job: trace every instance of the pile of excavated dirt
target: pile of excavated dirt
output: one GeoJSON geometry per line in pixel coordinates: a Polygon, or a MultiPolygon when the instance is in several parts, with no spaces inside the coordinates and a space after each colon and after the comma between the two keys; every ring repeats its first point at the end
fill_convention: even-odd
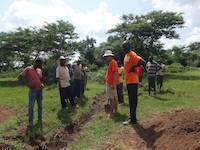
{"type": "Polygon", "coordinates": [[[174,112],[173,113],[167,114],[162,117],[153,119],[152,122],[146,122],[147,127],[150,128],[154,127],[154,131],[152,135],[148,135],[152,148],[159,149],[174,149],[179,150],[177,149],[184,150],[200,150],[200,110],[178,110],[174,112]]]}
{"type": "Polygon", "coordinates": [[[113,135],[110,142],[101,145],[96,149],[104,149],[111,150],[113,149],[132,150],[136,149],[141,150],[153,149],[160,150],[200,150],[200,110],[178,110],[170,113],[166,113],[163,115],[154,117],[150,119],[140,122],[127,130],[125,130],[120,133],[113,135]]]}

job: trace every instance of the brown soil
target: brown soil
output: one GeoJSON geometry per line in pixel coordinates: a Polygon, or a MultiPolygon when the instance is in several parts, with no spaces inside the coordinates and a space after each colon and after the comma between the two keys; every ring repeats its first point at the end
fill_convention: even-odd
{"type": "Polygon", "coordinates": [[[33,148],[38,150],[42,150],[46,149],[50,150],[54,150],[67,148],[69,144],[70,144],[78,137],[81,130],[83,126],[85,126],[87,123],[92,121],[97,113],[103,110],[104,106],[105,98],[105,94],[104,93],[97,95],[94,99],[94,101],[91,106],[90,111],[87,113],[82,115],[77,123],[74,123],[69,125],[62,129],[61,129],[54,135],[48,139],[46,139],[46,141],[36,144],[33,145],[33,148]]]}
{"type": "Polygon", "coordinates": [[[0,150],[8,150],[15,149],[14,146],[10,145],[11,144],[0,143],[0,150]]]}
{"type": "Polygon", "coordinates": [[[17,113],[12,110],[7,108],[0,107],[0,123],[2,123],[6,121],[13,116],[17,115],[15,114],[17,113]]]}
{"type": "Polygon", "coordinates": [[[129,129],[117,134],[113,136],[110,143],[107,143],[99,147],[98,149],[106,149],[110,150],[112,149],[135,150],[157,149],[160,150],[200,150],[200,110],[178,110],[171,113],[167,113],[161,116],[157,116],[151,119],[140,122],[129,129]]]}

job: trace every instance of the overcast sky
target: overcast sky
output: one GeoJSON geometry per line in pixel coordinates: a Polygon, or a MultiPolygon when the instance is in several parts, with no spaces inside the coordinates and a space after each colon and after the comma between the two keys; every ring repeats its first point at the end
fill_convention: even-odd
{"type": "Polygon", "coordinates": [[[184,29],[178,30],[181,40],[172,40],[160,39],[165,43],[165,47],[169,48],[174,45],[187,44],[196,41],[200,41],[200,0],[0,0],[0,31],[9,31],[21,26],[21,27],[34,26],[40,27],[46,22],[53,22],[59,19],[68,20],[76,27],[76,31],[82,39],[88,35],[95,38],[98,43],[105,41],[107,36],[106,31],[113,27],[120,22],[120,16],[124,14],[145,14],[153,10],[167,10],[174,11],[183,12],[186,23],[184,29]]]}

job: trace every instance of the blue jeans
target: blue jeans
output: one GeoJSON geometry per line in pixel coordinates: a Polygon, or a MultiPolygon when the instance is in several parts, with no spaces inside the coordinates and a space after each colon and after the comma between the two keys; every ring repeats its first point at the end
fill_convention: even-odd
{"type": "Polygon", "coordinates": [[[43,100],[42,90],[29,90],[29,100],[28,109],[29,121],[29,125],[33,125],[33,120],[34,110],[34,106],[35,100],[37,100],[38,108],[38,121],[41,122],[42,122],[42,98],[43,100]]]}

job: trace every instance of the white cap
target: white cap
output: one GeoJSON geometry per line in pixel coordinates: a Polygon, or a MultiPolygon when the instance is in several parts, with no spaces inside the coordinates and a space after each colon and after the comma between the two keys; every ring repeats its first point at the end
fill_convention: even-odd
{"type": "Polygon", "coordinates": [[[103,56],[104,57],[110,56],[114,56],[111,50],[107,50],[107,52],[106,50],[103,56]]]}
{"type": "Polygon", "coordinates": [[[67,57],[61,56],[60,55],[60,60],[65,60],[66,58],[67,57]]]}

